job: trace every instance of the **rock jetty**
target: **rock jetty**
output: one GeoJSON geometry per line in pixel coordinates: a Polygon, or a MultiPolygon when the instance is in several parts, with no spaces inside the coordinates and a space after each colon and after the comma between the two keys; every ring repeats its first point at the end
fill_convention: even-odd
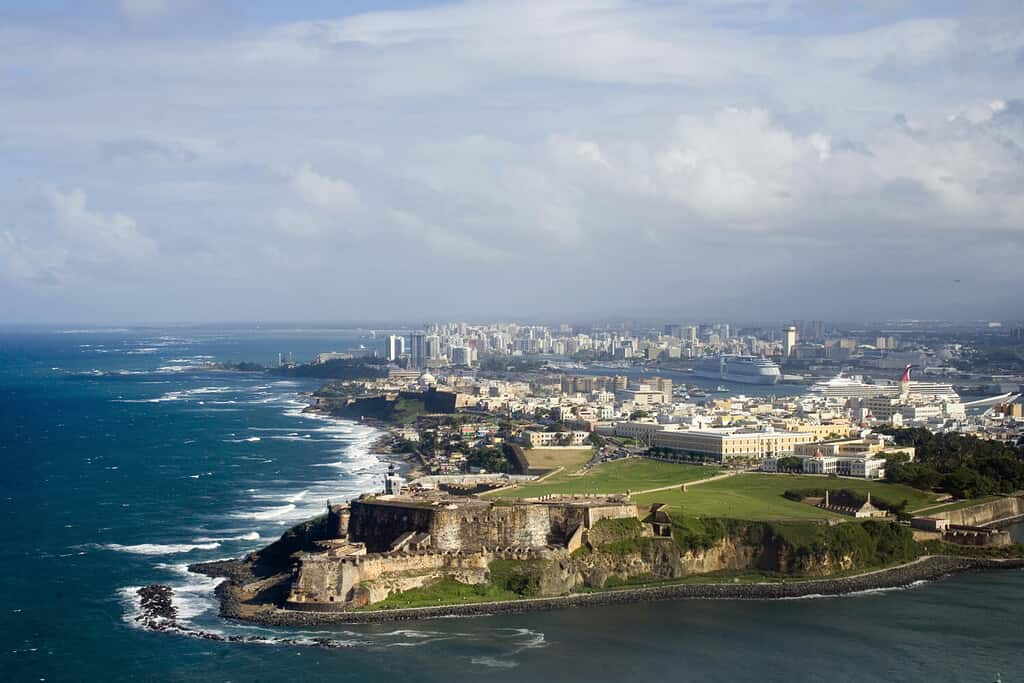
{"type": "Polygon", "coordinates": [[[288,645],[309,646],[333,649],[349,647],[348,643],[324,637],[308,638],[284,638],[241,635],[230,635],[194,628],[177,620],[177,609],[173,604],[173,589],[165,585],[154,584],[140,588],[136,592],[139,597],[141,613],[133,619],[141,627],[151,631],[175,633],[183,636],[213,641],[239,643],[268,643],[288,645]]]}

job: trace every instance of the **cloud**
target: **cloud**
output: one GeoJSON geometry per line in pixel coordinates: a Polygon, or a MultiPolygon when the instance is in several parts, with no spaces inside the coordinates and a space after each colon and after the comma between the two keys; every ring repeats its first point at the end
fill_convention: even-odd
{"type": "Polygon", "coordinates": [[[0,265],[10,281],[54,283],[53,314],[78,311],[88,283],[117,281],[121,295],[175,288],[196,306],[179,305],[177,318],[245,306],[266,306],[265,315],[323,316],[313,302],[344,278],[390,271],[395,287],[372,290],[348,311],[354,316],[448,315],[455,304],[483,317],[531,310],[554,295],[552,308],[618,313],[653,300],[717,315],[762,314],[755,299],[734,292],[778,292],[780,317],[942,312],[1013,311],[1013,300],[990,296],[1013,279],[1024,242],[1024,69],[1024,21],[1012,4],[960,6],[956,12],[917,2],[823,9],[818,3],[759,1],[674,3],[615,0],[478,0],[353,13],[293,4],[235,16],[198,3],[152,0],[120,4],[121,18],[99,13],[52,22],[26,11],[0,29],[5,124],[0,151],[9,162],[0,169],[0,265]],[[952,309],[928,285],[939,274],[968,267],[978,272],[952,309]],[[54,190],[38,199],[38,186],[88,189],[54,190]],[[215,308],[209,290],[228,302],[215,308]]]}
{"type": "Polygon", "coordinates": [[[54,285],[60,282],[60,272],[67,258],[67,252],[58,248],[37,248],[27,244],[10,230],[0,231],[0,275],[9,282],[39,285],[54,285]]]}
{"type": "Polygon", "coordinates": [[[88,209],[86,192],[78,188],[65,193],[52,188],[47,195],[57,223],[68,243],[76,245],[75,256],[80,259],[102,263],[116,263],[131,264],[150,259],[158,254],[158,246],[154,240],[140,232],[134,219],[122,213],[102,214],[88,209]]]}
{"type": "Polygon", "coordinates": [[[293,236],[307,239],[324,238],[355,237],[359,227],[359,213],[361,209],[358,191],[344,178],[328,176],[318,173],[307,163],[291,176],[288,182],[293,200],[274,211],[274,223],[278,230],[293,236]]]}
{"type": "Polygon", "coordinates": [[[358,194],[351,184],[342,178],[334,178],[316,173],[310,165],[306,164],[292,178],[291,185],[296,194],[311,205],[330,210],[346,209],[354,205],[358,200],[358,194]]]}

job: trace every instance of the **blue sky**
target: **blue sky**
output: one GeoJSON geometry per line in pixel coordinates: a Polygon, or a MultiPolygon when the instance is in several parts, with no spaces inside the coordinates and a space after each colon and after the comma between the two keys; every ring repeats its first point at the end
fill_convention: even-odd
{"type": "Polygon", "coordinates": [[[1024,14],[1019,3],[718,1],[637,3],[620,0],[299,3],[179,0],[0,2],[0,322],[114,322],[544,316],[578,318],[649,314],[680,318],[1020,318],[1019,272],[1024,239],[1024,14]]]}

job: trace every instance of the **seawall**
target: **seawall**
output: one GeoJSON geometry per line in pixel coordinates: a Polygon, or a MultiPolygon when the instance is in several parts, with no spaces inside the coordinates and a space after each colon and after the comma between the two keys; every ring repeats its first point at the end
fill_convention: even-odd
{"type": "Polygon", "coordinates": [[[672,599],[786,599],[816,596],[833,596],[872,590],[906,587],[919,581],[934,580],[956,573],[983,569],[1024,569],[1024,559],[1003,560],[941,556],[930,556],[904,565],[853,576],[825,579],[764,583],[710,583],[676,584],[585,593],[556,597],[431,607],[337,613],[318,613],[276,609],[247,614],[242,613],[228,595],[221,592],[221,616],[272,626],[317,627],[331,624],[392,622],[444,617],[518,613],[568,608],[587,605],[608,605],[672,599]]]}
{"type": "Polygon", "coordinates": [[[1011,496],[957,510],[936,513],[932,516],[949,520],[951,525],[972,526],[984,526],[1017,518],[1024,516],[1024,497],[1018,496],[1011,496]]]}

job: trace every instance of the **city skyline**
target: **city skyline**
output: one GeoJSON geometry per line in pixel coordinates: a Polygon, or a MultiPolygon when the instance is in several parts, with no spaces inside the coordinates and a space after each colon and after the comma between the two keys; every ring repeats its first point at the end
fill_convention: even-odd
{"type": "Polygon", "coordinates": [[[0,80],[6,127],[0,138],[0,322],[56,324],[468,318],[593,319],[895,319],[1002,320],[1021,316],[1016,289],[1024,239],[1024,71],[1024,19],[1015,3],[904,2],[829,6],[798,2],[529,2],[510,6],[494,2],[309,3],[297,8],[266,2],[146,0],[76,2],[6,2],[0,13],[6,61],[0,80]]]}

